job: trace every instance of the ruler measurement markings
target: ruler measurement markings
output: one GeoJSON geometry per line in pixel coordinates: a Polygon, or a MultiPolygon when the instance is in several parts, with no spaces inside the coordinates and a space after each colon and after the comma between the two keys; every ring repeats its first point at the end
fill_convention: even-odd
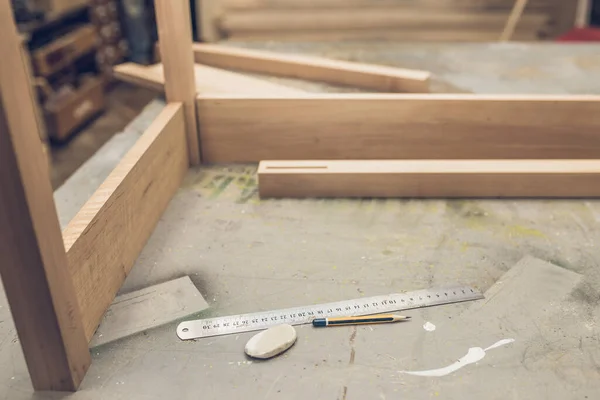
{"type": "Polygon", "coordinates": [[[366,298],[278,310],[267,311],[183,322],[178,326],[177,333],[180,339],[184,340],[261,330],[276,325],[285,323],[295,325],[310,324],[315,317],[357,316],[412,309],[417,308],[480,299],[484,296],[469,287],[456,287],[436,290],[427,289],[406,293],[385,295],[366,298]]]}

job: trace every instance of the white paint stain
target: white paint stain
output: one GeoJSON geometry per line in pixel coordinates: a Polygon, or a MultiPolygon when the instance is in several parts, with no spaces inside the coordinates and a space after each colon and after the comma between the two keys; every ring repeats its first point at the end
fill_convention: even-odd
{"type": "Polygon", "coordinates": [[[476,363],[484,358],[486,354],[486,351],[508,344],[514,342],[514,339],[503,339],[485,349],[478,347],[470,348],[467,354],[451,365],[439,369],[420,371],[398,371],[401,373],[417,376],[439,377],[448,375],[470,364],[476,363]]]}
{"type": "Polygon", "coordinates": [[[499,341],[485,349],[483,350],[487,352],[489,350],[509,344],[515,341],[514,339],[504,339],[499,341]]]}
{"type": "Polygon", "coordinates": [[[435,331],[436,327],[433,323],[429,322],[426,322],[423,326],[423,327],[425,330],[430,332],[435,331]]]}

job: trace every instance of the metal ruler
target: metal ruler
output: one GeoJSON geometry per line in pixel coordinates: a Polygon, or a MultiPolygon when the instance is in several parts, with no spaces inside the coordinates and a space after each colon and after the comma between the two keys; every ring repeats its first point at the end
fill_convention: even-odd
{"type": "Polygon", "coordinates": [[[308,306],[205,319],[182,322],[177,326],[177,334],[180,339],[185,340],[262,330],[280,324],[300,325],[305,324],[310,324],[315,317],[357,316],[405,310],[482,299],[484,295],[468,286],[458,286],[445,288],[420,290],[398,294],[393,294],[308,306]]]}

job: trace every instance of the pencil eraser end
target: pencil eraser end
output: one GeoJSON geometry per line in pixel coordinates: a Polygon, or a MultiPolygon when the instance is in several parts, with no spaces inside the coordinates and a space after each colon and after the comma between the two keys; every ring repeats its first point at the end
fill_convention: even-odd
{"type": "Polygon", "coordinates": [[[326,319],[322,318],[316,318],[314,319],[313,319],[312,323],[314,327],[325,327],[327,326],[327,322],[326,319]]]}

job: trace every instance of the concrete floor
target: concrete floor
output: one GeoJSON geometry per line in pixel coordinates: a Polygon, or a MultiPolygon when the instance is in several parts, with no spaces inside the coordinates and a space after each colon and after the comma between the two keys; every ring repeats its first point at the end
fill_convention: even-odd
{"type": "MultiPolygon", "coordinates": [[[[600,398],[600,277],[598,243],[600,236],[600,203],[595,201],[367,200],[258,200],[254,165],[205,167],[191,170],[123,286],[123,293],[188,274],[212,307],[206,315],[226,315],[462,283],[494,292],[484,303],[465,303],[406,312],[415,319],[409,324],[321,330],[301,326],[297,344],[283,356],[263,363],[247,359],[242,350],[252,333],[182,342],[175,336],[175,324],[148,331],[113,344],[92,349],[93,363],[79,392],[73,395],[33,393],[6,303],[0,301],[0,396],[9,399],[248,399],[399,399],[587,399],[600,398]],[[516,342],[493,350],[480,361],[445,377],[414,377],[399,372],[436,368],[451,364],[474,347],[485,348],[507,337],[516,342]],[[518,262],[543,263],[529,256],[550,262],[564,272],[551,276],[524,275],[517,290],[508,294],[501,289],[518,262]],[[433,333],[422,329],[426,320],[439,327],[433,333]]],[[[433,70],[438,91],[461,90],[482,93],[600,93],[600,47],[549,45],[409,45],[344,43],[335,45],[270,45],[266,46],[433,70]]],[[[155,100],[125,132],[114,137],[54,194],[63,226],[68,221],[163,105],[155,100]]]]}

